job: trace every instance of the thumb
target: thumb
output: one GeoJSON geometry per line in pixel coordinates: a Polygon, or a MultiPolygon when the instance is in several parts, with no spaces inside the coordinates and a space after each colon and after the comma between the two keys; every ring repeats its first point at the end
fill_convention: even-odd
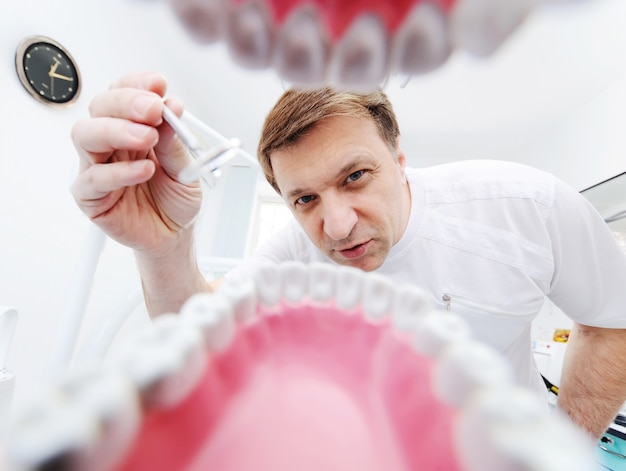
{"type": "Polygon", "coordinates": [[[179,101],[169,99],[164,105],[164,120],[158,129],[160,137],[158,142],[154,149],[158,160],[165,171],[172,177],[176,179],[183,169],[189,165],[193,160],[191,155],[185,144],[189,145],[189,136],[190,132],[180,121],[179,117],[182,113],[183,108],[179,101]]]}

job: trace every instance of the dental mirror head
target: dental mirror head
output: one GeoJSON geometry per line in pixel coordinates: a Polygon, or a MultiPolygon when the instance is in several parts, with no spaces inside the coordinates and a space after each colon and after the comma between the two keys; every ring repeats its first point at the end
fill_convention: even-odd
{"type": "Polygon", "coordinates": [[[202,177],[207,171],[218,178],[220,174],[220,168],[234,157],[237,153],[241,144],[240,139],[234,138],[222,143],[218,144],[204,151],[200,155],[190,150],[195,159],[182,170],[177,178],[183,183],[189,183],[202,177]]]}
{"type": "Polygon", "coordinates": [[[237,155],[241,150],[241,142],[238,138],[228,139],[223,137],[188,112],[185,114],[195,123],[201,123],[201,131],[209,137],[219,141],[217,145],[209,146],[202,143],[185,123],[179,118],[174,113],[166,104],[163,108],[163,118],[172,128],[189,151],[194,160],[181,171],[178,178],[181,183],[188,183],[203,178],[210,187],[215,186],[215,180],[220,174],[220,168],[237,155]]]}

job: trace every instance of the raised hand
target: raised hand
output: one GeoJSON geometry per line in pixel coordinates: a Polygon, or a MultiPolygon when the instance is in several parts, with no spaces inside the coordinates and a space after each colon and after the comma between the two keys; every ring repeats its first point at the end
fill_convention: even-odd
{"type": "MultiPolygon", "coordinates": [[[[90,117],[78,121],[72,129],[72,138],[80,159],[80,168],[72,189],[76,202],[84,213],[112,238],[148,256],[159,256],[165,254],[178,244],[184,231],[188,231],[200,208],[202,192],[199,183],[183,184],[176,177],[190,161],[190,157],[169,126],[162,118],[163,99],[166,89],[165,77],[155,73],[136,73],[124,77],[112,85],[109,90],[95,97],[90,104],[90,117]]],[[[170,99],[167,104],[179,115],[182,111],[182,105],[170,99]]]]}

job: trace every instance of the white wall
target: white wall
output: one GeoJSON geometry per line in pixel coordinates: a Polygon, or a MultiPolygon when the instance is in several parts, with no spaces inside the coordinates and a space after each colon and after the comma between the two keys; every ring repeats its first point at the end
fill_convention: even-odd
{"type": "MultiPolygon", "coordinates": [[[[580,191],[626,171],[626,133],[623,128],[626,121],[626,73],[611,84],[595,98],[583,106],[569,118],[558,124],[546,138],[538,142],[522,155],[522,159],[529,164],[542,168],[555,174],[580,191]]],[[[619,59],[626,64],[626,58],[619,59]]],[[[623,197],[626,201],[626,189],[623,197]]]]}
{"type": "MultiPolygon", "coordinates": [[[[92,226],[77,209],[69,190],[78,162],[70,137],[70,129],[75,121],[88,115],[88,104],[93,96],[108,87],[111,82],[129,71],[150,69],[162,71],[170,80],[169,92],[180,97],[191,111],[200,116],[209,109],[234,115],[246,111],[246,91],[263,89],[263,80],[273,80],[260,73],[241,73],[239,96],[243,97],[242,109],[232,105],[231,94],[218,92],[224,85],[219,73],[222,67],[232,67],[223,48],[199,46],[191,42],[165,3],[116,0],[101,1],[81,0],[27,0],[4,2],[0,8],[0,99],[1,106],[0,175],[0,303],[18,308],[20,316],[7,367],[17,373],[16,404],[20,403],[45,378],[58,329],[67,310],[66,306],[77,294],[78,270],[92,226]],[[83,88],[79,101],[71,108],[53,109],[34,101],[18,82],[14,62],[15,49],[23,38],[31,35],[47,35],[65,45],[77,61],[81,71],[83,88]],[[216,67],[215,81],[205,86],[214,93],[192,94],[198,85],[188,86],[187,81],[195,82],[194,69],[216,67]],[[225,109],[226,103],[207,103],[218,95],[221,100],[231,100],[230,108],[225,109]],[[169,47],[170,41],[184,46],[180,48],[169,47]]],[[[128,295],[138,289],[139,282],[130,250],[107,240],[99,264],[80,339],[113,312],[128,295]]],[[[210,225],[220,216],[210,210],[203,227],[202,255],[210,255],[215,232],[210,225]]],[[[208,199],[208,204],[224,206],[221,195],[225,185],[221,181],[208,199]]],[[[213,120],[215,129],[228,137],[236,136],[236,127],[224,129],[220,121],[213,120]]],[[[140,309],[128,324],[140,326],[146,320],[145,311],[140,309]]],[[[241,198],[251,204],[253,188],[248,184],[240,189],[241,198]]],[[[247,142],[250,151],[254,152],[254,143],[247,142]]]]}

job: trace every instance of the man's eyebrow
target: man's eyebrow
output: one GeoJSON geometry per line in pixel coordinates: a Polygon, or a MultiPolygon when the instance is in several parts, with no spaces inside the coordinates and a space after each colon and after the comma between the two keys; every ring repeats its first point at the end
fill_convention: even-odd
{"type": "Polygon", "coordinates": [[[287,196],[290,200],[291,199],[298,195],[304,194],[308,192],[308,190],[304,188],[296,188],[288,192],[287,196]]]}
{"type": "MultiPolygon", "coordinates": [[[[351,161],[347,163],[336,172],[335,178],[339,178],[351,173],[357,170],[366,163],[371,164],[371,160],[366,156],[359,156],[351,161]]],[[[306,194],[312,192],[304,187],[299,187],[291,190],[287,193],[287,197],[290,199],[300,195],[306,194]]]]}

